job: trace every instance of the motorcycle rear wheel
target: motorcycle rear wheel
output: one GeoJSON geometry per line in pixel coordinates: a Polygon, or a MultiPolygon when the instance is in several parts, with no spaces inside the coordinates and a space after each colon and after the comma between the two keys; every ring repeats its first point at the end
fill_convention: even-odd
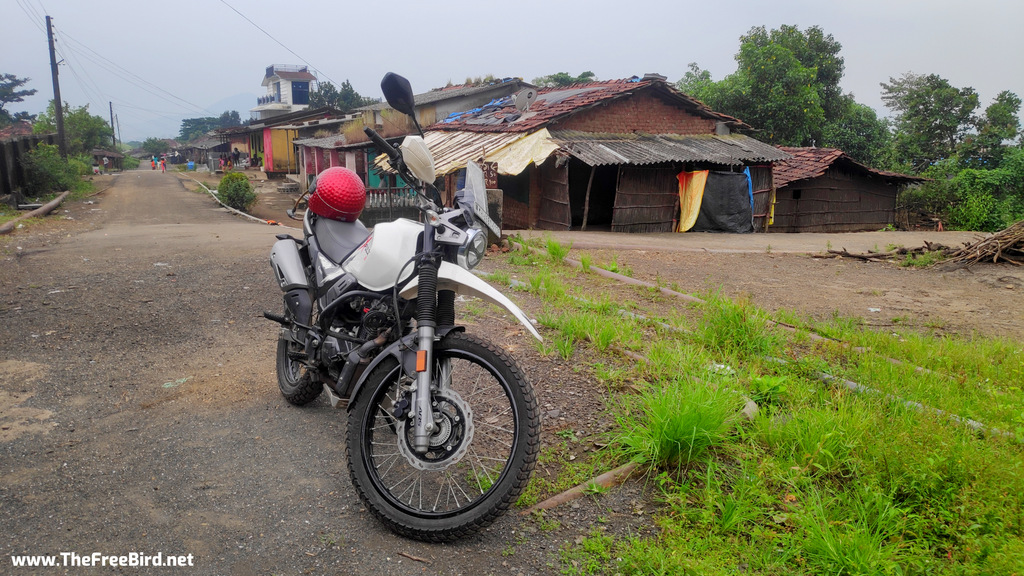
{"type": "Polygon", "coordinates": [[[289,353],[301,352],[301,347],[287,339],[281,337],[278,341],[276,360],[276,369],[279,388],[285,399],[291,404],[298,406],[306,405],[316,399],[323,391],[322,385],[312,380],[308,371],[302,363],[289,357],[289,353]]]}
{"type": "Polygon", "coordinates": [[[434,413],[439,429],[432,438],[429,452],[420,455],[411,448],[412,417],[394,418],[395,407],[405,396],[403,391],[410,382],[395,359],[383,360],[368,377],[350,410],[347,442],[350,475],[365,505],[393,532],[422,541],[447,542],[469,536],[488,526],[519,498],[535,466],[540,444],[540,418],[535,394],[519,367],[504,351],[481,339],[455,331],[435,344],[434,382],[443,382],[434,398],[434,413]]]}

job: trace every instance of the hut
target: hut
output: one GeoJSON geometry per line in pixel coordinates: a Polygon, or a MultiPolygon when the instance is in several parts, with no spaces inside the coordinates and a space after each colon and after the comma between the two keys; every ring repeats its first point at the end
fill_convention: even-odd
{"type": "Polygon", "coordinates": [[[878,230],[894,224],[896,219],[896,201],[900,189],[908,185],[927,180],[920,177],[873,169],[854,160],[842,151],[834,148],[792,147],[779,147],[791,157],[775,164],[773,174],[776,190],[773,220],[768,230],[775,232],[845,232],[878,230]]]}
{"type": "Polygon", "coordinates": [[[93,167],[105,172],[114,171],[119,171],[123,170],[123,163],[124,155],[114,151],[97,148],[91,151],[91,155],[93,159],[93,167]]]}
{"type": "Polygon", "coordinates": [[[703,198],[709,207],[726,195],[747,200],[745,231],[765,229],[772,190],[771,162],[789,157],[785,152],[740,133],[750,128],[740,120],[714,111],[668,84],[663,76],[651,74],[645,76],[537,90],[535,99],[520,95],[505,97],[478,108],[452,114],[429,127],[425,138],[438,161],[438,175],[447,175],[445,189],[453,190],[458,171],[471,159],[493,165],[491,186],[502,189],[502,210],[506,228],[533,228],[557,230],[603,229],[620,232],[665,232],[677,230],[680,213],[680,174],[690,171],[710,171],[743,179],[742,193],[733,178],[710,179],[703,198]],[[711,181],[728,183],[714,190],[711,181]]]}

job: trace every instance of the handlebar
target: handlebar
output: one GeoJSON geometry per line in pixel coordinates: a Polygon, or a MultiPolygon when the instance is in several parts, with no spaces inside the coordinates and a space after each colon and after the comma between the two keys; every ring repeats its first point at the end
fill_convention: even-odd
{"type": "Polygon", "coordinates": [[[395,165],[400,158],[399,152],[390,144],[370,127],[364,127],[364,132],[371,140],[379,150],[387,154],[393,165],[395,165]]]}
{"type": "MultiPolygon", "coordinates": [[[[381,152],[387,154],[392,165],[398,172],[400,176],[408,182],[418,181],[405,166],[401,154],[397,148],[386,141],[386,140],[370,127],[364,127],[364,132],[381,152]]],[[[443,206],[443,200],[440,194],[431,182],[424,182],[423,185],[426,190],[431,191],[434,198],[429,200],[435,203],[438,207],[443,206]]]]}

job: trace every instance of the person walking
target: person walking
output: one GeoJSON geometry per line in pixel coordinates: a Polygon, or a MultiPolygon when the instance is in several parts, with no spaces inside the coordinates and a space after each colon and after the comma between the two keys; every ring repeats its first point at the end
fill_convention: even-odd
{"type": "Polygon", "coordinates": [[[166,173],[166,160],[162,158],[160,161],[160,163],[161,169],[163,173],[166,173]]]}

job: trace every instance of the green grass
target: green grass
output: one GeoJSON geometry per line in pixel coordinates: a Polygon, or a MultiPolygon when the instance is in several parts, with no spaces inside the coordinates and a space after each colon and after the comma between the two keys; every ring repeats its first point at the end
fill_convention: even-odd
{"type": "Polygon", "coordinates": [[[943,255],[939,252],[925,252],[921,254],[908,253],[903,260],[898,263],[899,266],[904,267],[910,267],[921,268],[930,266],[943,260],[943,255]]]}
{"type": "Polygon", "coordinates": [[[598,531],[559,550],[560,567],[563,574],[1024,574],[1024,342],[935,334],[926,326],[915,329],[912,319],[875,331],[861,319],[836,316],[819,322],[785,310],[769,314],[745,301],[733,301],[717,293],[703,294],[706,304],[677,306],[685,312],[666,320],[674,329],[618,314],[621,307],[646,315],[644,303],[621,305],[602,292],[598,281],[547,260],[519,265],[544,310],[538,317],[553,342],[548,350],[592,372],[596,390],[608,396],[609,417],[616,423],[603,450],[589,462],[569,461],[564,446],[570,435],[556,436],[560,445],[544,448],[542,465],[523,498],[536,499],[587,481],[604,468],[639,460],[659,488],[651,530],[615,536],[598,531]],[[757,401],[760,411],[750,422],[736,415],[747,397],[757,401]],[[986,428],[978,432],[949,415],[976,420],[986,428]],[[795,333],[771,327],[770,319],[798,326],[795,333]],[[840,381],[852,381],[874,392],[854,393],[840,381]],[[840,342],[810,339],[808,329],[840,342]],[[645,358],[642,362],[621,355],[622,349],[645,358]]]}
{"type": "Polygon", "coordinates": [[[551,261],[555,263],[561,263],[568,254],[572,247],[571,243],[568,247],[562,245],[549,236],[545,240],[545,242],[547,253],[551,261]]]}

